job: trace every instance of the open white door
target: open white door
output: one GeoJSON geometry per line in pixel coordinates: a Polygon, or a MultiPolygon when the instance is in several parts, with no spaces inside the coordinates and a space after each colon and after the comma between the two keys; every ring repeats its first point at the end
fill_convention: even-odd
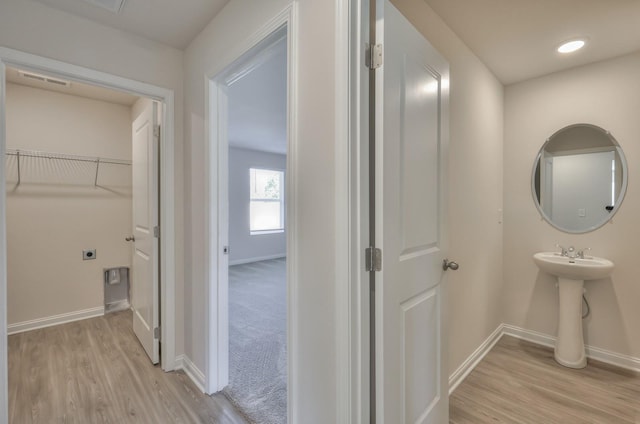
{"type": "Polygon", "coordinates": [[[157,121],[157,104],[153,101],[134,122],[132,129],[132,156],[133,168],[132,173],[133,195],[133,240],[134,244],[132,278],[133,330],[154,365],[159,362],[159,299],[158,240],[157,236],[158,226],[158,162],[159,128],[157,121]]]}
{"type": "Polygon", "coordinates": [[[387,1],[377,1],[376,38],[383,46],[383,64],[376,72],[376,156],[375,183],[376,209],[375,224],[376,244],[382,251],[382,268],[376,275],[376,421],[385,424],[416,423],[448,424],[448,382],[444,336],[443,307],[443,262],[446,248],[445,217],[446,154],[448,135],[448,64],[416,29],[387,1]]]}

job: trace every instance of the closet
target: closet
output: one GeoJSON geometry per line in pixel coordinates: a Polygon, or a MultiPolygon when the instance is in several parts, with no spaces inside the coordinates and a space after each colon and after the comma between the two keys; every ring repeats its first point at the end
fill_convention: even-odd
{"type": "MultiPolygon", "coordinates": [[[[127,279],[126,269],[131,267],[132,246],[124,240],[132,229],[132,193],[131,126],[141,99],[131,95],[9,68],[7,72],[6,111],[7,148],[5,158],[6,167],[8,312],[8,330],[10,334],[100,315],[105,312],[105,281],[109,281],[108,269],[117,268],[111,275],[112,286],[127,279]]],[[[120,295],[128,297],[128,289],[120,295]]]]}

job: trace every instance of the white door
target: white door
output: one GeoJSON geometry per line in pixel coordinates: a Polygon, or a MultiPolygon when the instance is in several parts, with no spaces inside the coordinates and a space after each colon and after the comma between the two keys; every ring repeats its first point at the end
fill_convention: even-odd
{"type": "Polygon", "coordinates": [[[558,156],[553,157],[553,168],[551,216],[555,224],[564,229],[578,231],[584,228],[596,227],[607,218],[610,213],[605,207],[614,205],[615,181],[615,151],[597,152],[558,156]]]}
{"type": "Polygon", "coordinates": [[[131,284],[133,316],[133,330],[154,365],[159,362],[159,337],[156,338],[155,329],[159,327],[159,297],[158,240],[153,233],[158,224],[158,162],[159,128],[157,122],[157,104],[152,102],[134,122],[132,129],[132,158],[133,166],[132,173],[133,195],[133,233],[134,241],[133,264],[131,284]]]}
{"type": "Polygon", "coordinates": [[[416,423],[444,424],[448,422],[448,383],[443,320],[444,274],[442,263],[445,258],[446,240],[444,220],[446,216],[445,204],[446,156],[448,133],[448,65],[427,40],[386,0],[378,9],[377,39],[383,44],[383,66],[376,71],[376,244],[382,251],[382,267],[376,278],[376,422],[385,424],[416,423]]]}

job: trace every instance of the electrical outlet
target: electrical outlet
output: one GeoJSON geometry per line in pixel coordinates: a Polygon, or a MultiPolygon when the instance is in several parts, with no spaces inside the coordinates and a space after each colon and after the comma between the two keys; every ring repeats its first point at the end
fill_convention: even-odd
{"type": "Polygon", "coordinates": [[[83,250],[83,260],[92,260],[96,258],[96,249],[90,249],[86,250],[83,250]]]}

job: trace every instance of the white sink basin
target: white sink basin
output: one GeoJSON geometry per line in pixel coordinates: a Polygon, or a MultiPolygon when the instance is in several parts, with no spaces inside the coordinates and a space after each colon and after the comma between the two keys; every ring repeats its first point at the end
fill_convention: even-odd
{"type": "Polygon", "coordinates": [[[577,280],[594,280],[606,278],[610,275],[614,268],[614,263],[607,259],[595,257],[579,258],[571,258],[563,256],[556,252],[540,252],[533,255],[534,261],[541,270],[561,278],[577,280]]]}

